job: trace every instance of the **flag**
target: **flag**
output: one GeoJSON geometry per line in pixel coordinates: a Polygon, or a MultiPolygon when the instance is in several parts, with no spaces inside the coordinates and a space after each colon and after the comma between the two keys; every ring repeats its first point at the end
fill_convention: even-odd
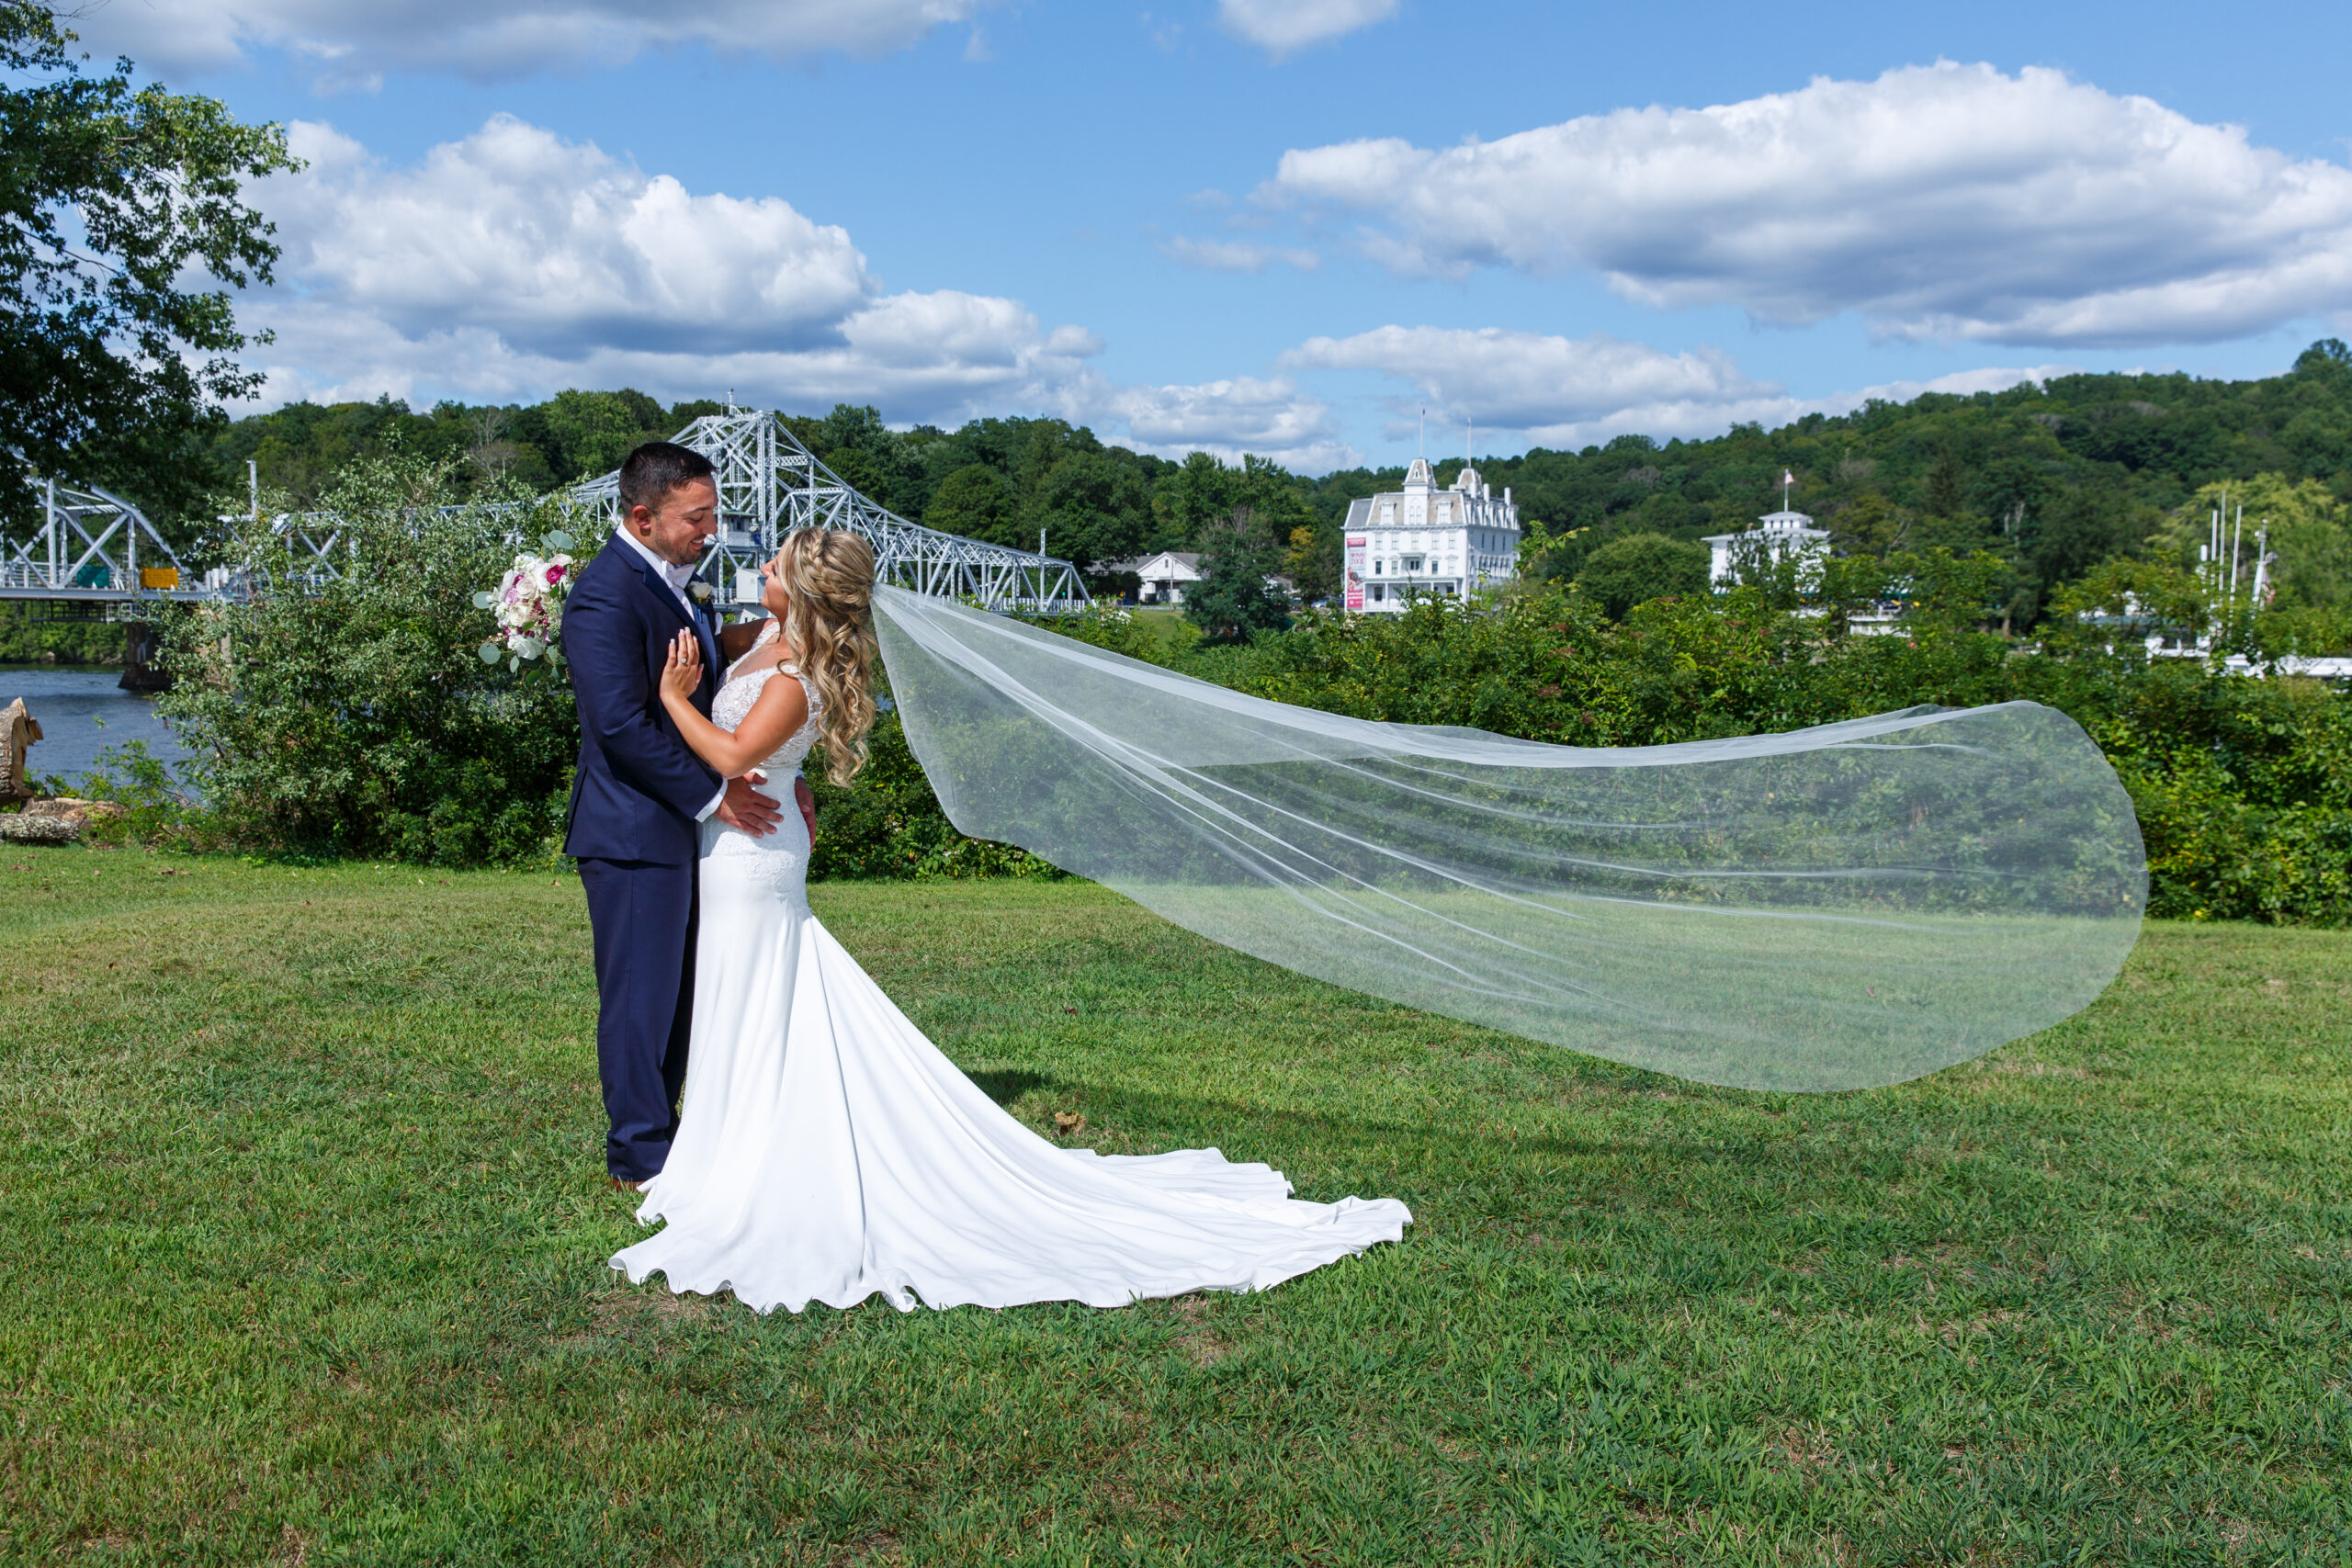
{"type": "Polygon", "coordinates": [[[1793,476],[1792,471],[1784,469],[1783,481],[1784,486],[1790,486],[1793,484],[1793,476]]]}

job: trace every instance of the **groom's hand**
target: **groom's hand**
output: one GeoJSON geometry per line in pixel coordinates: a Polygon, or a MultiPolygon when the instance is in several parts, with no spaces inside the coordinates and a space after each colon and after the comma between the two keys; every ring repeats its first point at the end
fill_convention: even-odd
{"type": "Polygon", "coordinates": [[[807,826],[809,842],[813,845],[817,837],[817,827],[813,793],[805,777],[795,777],[795,800],[807,826]]]}
{"type": "Polygon", "coordinates": [[[764,775],[755,771],[727,782],[724,798],[716,814],[721,821],[753,837],[766,836],[775,831],[781,819],[781,811],[775,802],[753,787],[754,784],[764,781],[764,775]]]}

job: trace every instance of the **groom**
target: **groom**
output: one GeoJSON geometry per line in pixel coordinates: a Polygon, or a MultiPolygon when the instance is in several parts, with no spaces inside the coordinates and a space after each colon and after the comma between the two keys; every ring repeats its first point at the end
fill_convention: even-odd
{"type": "MultiPolygon", "coordinates": [[[[598,1064],[608,1121],[607,1167],[616,1187],[634,1188],[662,1170],[669,1152],[686,1069],[694,986],[698,822],[713,817],[756,837],[775,832],[781,812],[752,785],[759,774],[724,781],[686,746],[660,702],[659,682],[672,640],[682,627],[691,628],[702,650],[703,677],[693,705],[707,716],[720,671],[715,627],[691,587],[709,592],[692,574],[719,521],[713,465],[698,452],[669,442],[651,442],[631,451],[618,473],[622,520],[612,539],[582,570],[566,602],[561,637],[582,730],[564,852],[576,859],[589,907],[599,997],[598,1064]]],[[[813,802],[802,780],[796,796],[814,839],[813,802]]]]}

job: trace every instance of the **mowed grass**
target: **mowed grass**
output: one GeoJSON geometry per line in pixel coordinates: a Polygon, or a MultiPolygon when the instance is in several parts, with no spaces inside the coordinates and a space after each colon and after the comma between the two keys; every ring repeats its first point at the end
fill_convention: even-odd
{"type": "Polygon", "coordinates": [[[2341,1562],[2352,1549],[2351,1208],[2352,937],[2242,927],[2154,926],[2110,995],[2072,1023],[1919,1084],[1817,1099],[1697,1089],[1342,993],[1209,945],[1088,885],[821,886],[819,912],[920,1023],[1032,1125],[1076,1110],[1097,1147],[1137,1151],[1207,1144],[1284,1168],[1306,1197],[1392,1193],[1416,1212],[1405,1241],[1263,1293],[1088,1309],[775,1314],[626,1284],[604,1261],[638,1231],[603,1177],[585,911],[571,876],[270,868],[121,852],[0,851],[1,1134],[0,1558],[36,1562],[922,1562],[1126,1563],[2341,1562]]]}

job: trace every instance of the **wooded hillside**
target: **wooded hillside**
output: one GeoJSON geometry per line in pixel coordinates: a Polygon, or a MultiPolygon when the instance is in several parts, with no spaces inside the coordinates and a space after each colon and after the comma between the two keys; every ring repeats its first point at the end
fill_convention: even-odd
{"type": "MultiPolygon", "coordinates": [[[[1576,453],[1542,449],[1477,462],[1490,484],[1511,487],[1529,527],[1531,575],[1567,579],[1600,545],[1637,533],[1684,540],[1738,528],[1779,504],[1781,471],[1796,475],[1792,503],[1827,526],[1847,553],[1986,549],[2008,565],[1995,597],[2018,626],[2031,625],[2055,587],[2117,556],[2193,560],[2207,513],[2223,490],[2271,525],[2281,601],[2335,608],[2352,604],[2352,349],[2331,338],[2306,350],[2288,375],[2245,382],[2177,376],[2083,375],[1972,396],[1928,394],[1836,417],[1815,414],[1772,432],[1747,424],[1712,440],[1658,442],[1634,432],[1576,453]]],[[[843,478],[901,514],[960,534],[1034,548],[1043,529],[1048,548],[1099,574],[1104,562],[1158,547],[1243,548],[1317,595],[1336,586],[1339,525],[1350,499],[1400,484],[1402,468],[1353,468],[1308,479],[1254,457],[1237,468],[1197,452],[1180,463],[1127,450],[1059,420],[1005,418],[894,432],[874,409],[841,406],[822,417],[793,417],[792,429],[843,478]]],[[[219,490],[242,490],[247,458],[258,461],[264,484],[300,500],[315,497],[349,459],[399,446],[455,464],[461,487],[509,481],[537,489],[608,470],[630,446],[723,406],[707,400],[670,405],[627,389],[616,392],[568,390],[543,403],[489,408],[444,403],[419,413],[395,400],[324,406],[303,403],[219,425],[202,457],[219,490]]],[[[1439,463],[1440,482],[1451,482],[1461,462],[1439,463]]]]}

